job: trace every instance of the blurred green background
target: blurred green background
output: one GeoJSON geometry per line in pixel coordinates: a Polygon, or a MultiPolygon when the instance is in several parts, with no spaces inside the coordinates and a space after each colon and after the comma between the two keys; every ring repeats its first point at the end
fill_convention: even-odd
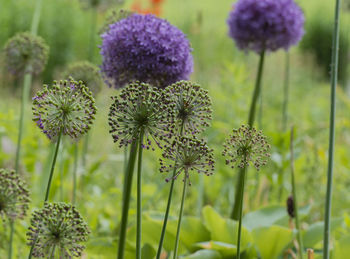
{"type": "MultiPolygon", "coordinates": [[[[161,16],[186,33],[192,45],[196,70],[190,78],[208,90],[212,99],[214,112],[212,125],[203,135],[215,151],[217,161],[215,174],[209,178],[196,175],[191,176],[192,186],[189,190],[185,205],[185,215],[194,216],[193,220],[206,226],[213,236],[208,219],[199,218],[204,205],[211,205],[203,210],[205,215],[212,213],[211,206],[223,217],[228,217],[233,201],[237,172],[226,166],[221,155],[223,141],[233,129],[246,122],[258,60],[257,54],[240,52],[227,34],[226,20],[232,5],[232,1],[220,0],[165,0],[161,16]]],[[[306,15],[305,36],[299,46],[291,49],[290,101],[288,115],[288,128],[294,125],[296,129],[296,138],[295,142],[297,191],[300,205],[306,209],[301,223],[307,234],[310,229],[317,232],[318,221],[322,221],[326,182],[329,116],[329,81],[331,40],[333,24],[333,1],[298,0],[306,15]]],[[[123,151],[114,144],[108,132],[107,116],[111,96],[118,92],[106,86],[97,98],[98,116],[90,134],[90,145],[87,168],[79,171],[78,208],[90,226],[92,234],[86,250],[87,258],[113,258],[116,250],[116,240],[121,209],[123,162],[123,151]]],[[[290,192],[289,133],[282,130],[282,110],[285,51],[267,54],[263,82],[263,95],[262,118],[258,124],[272,145],[272,154],[270,163],[257,174],[253,170],[249,171],[245,213],[253,211],[265,206],[274,206],[280,213],[290,192]]],[[[46,84],[58,79],[68,63],[88,59],[89,45],[93,10],[81,8],[79,1],[67,0],[44,0],[38,34],[46,40],[50,48],[49,63],[42,75],[33,79],[32,94],[46,84]]],[[[334,223],[334,246],[339,248],[334,256],[338,258],[350,240],[350,121],[350,65],[350,1],[344,1],[341,24],[341,39],[340,82],[337,91],[336,141],[334,191],[332,214],[338,221],[334,223]]],[[[29,184],[32,192],[32,210],[40,206],[47,180],[53,147],[31,120],[31,108],[28,104],[26,111],[26,124],[23,143],[22,174],[29,184]]],[[[13,167],[15,147],[17,137],[21,80],[8,74],[0,57],[0,167],[13,167]]],[[[151,250],[157,247],[158,235],[149,236],[153,227],[158,226],[165,209],[169,185],[165,183],[166,176],[159,174],[158,159],[160,155],[159,151],[145,153],[143,180],[143,209],[145,213],[144,242],[148,241],[151,250]]],[[[35,0],[0,0],[0,48],[17,32],[29,30],[35,4],[35,0]]],[[[65,139],[55,172],[51,200],[70,201],[72,192],[73,147],[70,139],[65,139]]],[[[25,231],[29,223],[29,217],[18,223],[15,247],[17,258],[25,258],[28,249],[25,245],[25,231]]],[[[194,253],[193,243],[206,240],[203,236],[197,239],[190,230],[191,222],[188,218],[189,231],[183,230],[182,254],[194,253]]],[[[132,259],[136,196],[134,191],[130,214],[130,243],[128,248],[132,259]]],[[[103,25],[109,10],[98,10],[95,38],[98,46],[101,41],[97,32],[103,25]]],[[[175,195],[171,215],[177,217],[182,185],[178,180],[175,190],[175,195]]],[[[6,254],[7,229],[0,225],[0,258],[6,254]]],[[[312,233],[314,238],[309,244],[316,249],[321,247],[322,233],[312,233]]],[[[283,251],[292,245],[292,236],[287,236],[286,243],[275,257],[281,256],[283,251]]],[[[100,65],[99,47],[95,46],[94,63],[100,65]]],[[[270,223],[288,228],[287,221],[282,220],[270,223]]],[[[129,9],[134,1],[126,1],[122,8],[129,9]]],[[[226,258],[220,249],[219,257],[212,256],[207,258],[226,258]]],[[[172,233],[171,226],[167,238],[171,244],[172,233]]],[[[287,215],[282,213],[281,218],[287,215]]]]}

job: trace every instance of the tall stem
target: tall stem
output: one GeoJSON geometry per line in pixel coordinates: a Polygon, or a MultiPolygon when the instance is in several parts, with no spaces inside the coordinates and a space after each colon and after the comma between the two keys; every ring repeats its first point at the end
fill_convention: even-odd
{"type": "Polygon", "coordinates": [[[331,97],[330,120],[329,147],[328,162],[327,185],[325,216],[324,232],[324,236],[323,259],[329,259],[330,253],[329,254],[330,232],[331,208],[333,177],[334,152],[335,134],[335,113],[336,105],[335,101],[336,95],[336,90],[338,75],[339,36],[340,0],[336,0],[335,11],[335,17],[333,37],[332,52],[331,77],[331,97]]]}
{"type": "Polygon", "coordinates": [[[142,187],[141,173],[142,169],[142,162],[143,144],[144,130],[142,129],[140,133],[138,152],[138,159],[137,180],[137,225],[136,246],[136,259],[141,259],[141,243],[142,223],[142,187]]]}
{"type": "Polygon", "coordinates": [[[12,257],[12,246],[13,242],[14,228],[14,223],[12,219],[10,222],[10,234],[9,245],[9,249],[8,258],[11,259],[12,257]]]}
{"type": "Polygon", "coordinates": [[[76,199],[76,193],[77,179],[78,161],[78,145],[76,142],[74,145],[74,160],[73,177],[73,189],[72,200],[72,204],[75,205],[76,199]]]}
{"type": "Polygon", "coordinates": [[[63,131],[61,131],[58,136],[57,143],[56,142],[56,147],[52,163],[50,173],[46,191],[44,203],[48,201],[51,185],[52,180],[55,166],[57,158],[59,148],[61,140],[62,132],[63,131]]]}
{"type": "Polygon", "coordinates": [[[288,118],[288,111],[289,93],[289,83],[290,67],[290,63],[289,52],[286,52],[285,57],[285,66],[284,85],[284,89],[282,113],[282,127],[283,131],[286,131],[288,118]]]}
{"type": "Polygon", "coordinates": [[[294,146],[293,148],[294,140],[294,128],[291,129],[290,146],[290,156],[291,156],[290,160],[291,170],[291,175],[292,191],[294,204],[295,222],[297,230],[297,236],[299,247],[299,255],[300,259],[303,259],[303,250],[304,250],[302,241],[300,224],[299,223],[299,216],[297,199],[296,190],[295,180],[294,167],[294,146]]]}
{"type": "Polygon", "coordinates": [[[133,141],[130,151],[127,169],[125,177],[126,176],[127,177],[125,183],[124,195],[122,211],[122,217],[121,221],[119,238],[118,247],[118,259],[123,259],[124,257],[124,253],[126,234],[129,207],[130,203],[130,199],[132,184],[133,173],[135,164],[137,149],[137,141],[133,141]]]}
{"type": "MultiPolygon", "coordinates": [[[[175,180],[176,170],[176,161],[174,164],[173,174],[172,175],[171,182],[168,199],[166,210],[163,223],[161,235],[157,252],[156,259],[160,259],[162,249],[165,236],[165,232],[166,230],[169,213],[171,205],[173,190],[175,180]]],[[[183,134],[184,126],[184,121],[182,121],[180,131],[180,136],[184,135],[183,134]]]]}
{"type": "MultiPolygon", "coordinates": [[[[260,55],[260,59],[259,63],[258,70],[255,87],[252,98],[249,115],[248,120],[248,125],[253,128],[255,118],[256,108],[258,98],[260,94],[262,77],[263,71],[265,52],[264,50],[260,55]]],[[[245,169],[241,169],[239,174],[238,176],[235,193],[235,199],[234,204],[231,215],[231,219],[238,220],[239,218],[240,204],[239,206],[240,200],[243,198],[241,197],[242,189],[244,184],[244,180],[242,177],[246,174],[242,172],[245,169]]]]}
{"type": "Polygon", "coordinates": [[[243,179],[241,191],[240,196],[241,198],[239,202],[239,223],[238,230],[237,247],[237,259],[240,259],[240,254],[241,236],[242,221],[243,211],[243,206],[244,190],[245,184],[246,172],[247,170],[245,166],[242,171],[241,169],[240,172],[241,173],[243,173],[242,179],[243,179]]]}
{"type": "Polygon", "coordinates": [[[183,191],[182,196],[180,209],[178,223],[176,237],[174,251],[174,259],[177,259],[177,257],[179,241],[181,226],[182,219],[183,213],[184,203],[186,192],[187,184],[188,172],[189,171],[185,170],[185,174],[183,182],[184,182],[183,191]]]}

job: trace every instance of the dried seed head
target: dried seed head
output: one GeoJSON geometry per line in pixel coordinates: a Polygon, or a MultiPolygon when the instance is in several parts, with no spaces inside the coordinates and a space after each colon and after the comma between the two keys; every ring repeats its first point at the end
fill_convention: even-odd
{"type": "Polygon", "coordinates": [[[43,90],[38,92],[36,96],[33,99],[33,119],[41,130],[47,135],[49,139],[55,139],[62,130],[62,134],[67,135],[74,139],[79,137],[87,132],[92,124],[97,110],[94,99],[90,90],[81,82],[77,82],[72,79],[68,81],[60,81],[59,83],[55,82],[51,87],[45,85],[43,90]]]}
{"type": "Polygon", "coordinates": [[[30,200],[29,197],[29,192],[26,185],[24,183],[20,178],[20,177],[15,171],[11,171],[4,169],[0,169],[0,216],[3,220],[7,219],[13,221],[18,218],[23,218],[26,214],[30,200]]]}
{"type": "Polygon", "coordinates": [[[122,89],[120,95],[115,97],[112,97],[113,103],[110,108],[109,117],[110,132],[115,142],[119,142],[119,146],[126,146],[136,140],[137,140],[142,129],[143,129],[145,136],[145,140],[144,147],[149,148],[153,140],[160,148],[162,146],[161,141],[166,141],[172,137],[174,129],[174,116],[175,118],[174,106],[168,94],[163,90],[153,87],[148,84],[137,82],[135,82],[122,89]]]}
{"type": "Polygon", "coordinates": [[[195,134],[203,131],[208,126],[212,118],[211,100],[208,94],[208,91],[203,89],[198,85],[188,81],[180,81],[167,87],[165,90],[168,91],[173,98],[176,105],[176,125],[179,130],[183,124],[184,133],[195,134]]]}
{"type": "Polygon", "coordinates": [[[100,74],[99,69],[98,67],[91,63],[87,61],[80,61],[82,62],[77,62],[70,65],[68,67],[64,73],[63,78],[68,79],[71,77],[75,80],[78,81],[82,81],[82,83],[90,89],[95,97],[100,91],[104,83],[100,74]]]}
{"type": "Polygon", "coordinates": [[[291,194],[287,199],[286,203],[287,207],[287,211],[289,216],[291,217],[289,218],[294,218],[295,216],[294,198],[293,197],[291,194]]]}
{"type": "MultiPolygon", "coordinates": [[[[214,165],[213,150],[209,148],[207,144],[204,140],[200,140],[193,136],[178,136],[174,138],[173,143],[165,148],[162,155],[163,159],[160,159],[160,172],[173,172],[174,168],[176,168],[176,172],[174,176],[174,180],[178,177],[180,173],[184,171],[186,173],[186,177],[189,178],[189,171],[196,171],[199,173],[203,173],[209,176],[213,174],[214,169],[214,165]]],[[[168,181],[173,178],[167,178],[166,181],[168,181]]]]}
{"type": "Polygon", "coordinates": [[[47,62],[49,49],[45,42],[41,37],[32,35],[32,34],[26,32],[22,33],[19,33],[7,41],[4,49],[5,59],[5,63],[10,73],[15,74],[13,75],[21,76],[27,73],[35,75],[40,74],[43,70],[47,62]]]}
{"type": "Polygon", "coordinates": [[[226,164],[232,166],[232,168],[236,166],[240,168],[244,168],[252,164],[258,170],[267,163],[267,159],[270,155],[269,153],[270,145],[266,142],[266,137],[262,135],[262,132],[248,126],[243,125],[238,129],[234,129],[232,135],[228,138],[224,144],[224,150],[222,154],[226,157],[226,164]]]}
{"type": "Polygon", "coordinates": [[[87,225],[75,207],[69,204],[61,203],[45,203],[44,208],[36,211],[32,214],[31,225],[27,233],[28,245],[33,247],[32,255],[35,257],[46,258],[67,258],[80,257],[85,246],[80,243],[87,241],[90,232],[87,225]],[[55,257],[50,257],[53,253],[55,257]]]}

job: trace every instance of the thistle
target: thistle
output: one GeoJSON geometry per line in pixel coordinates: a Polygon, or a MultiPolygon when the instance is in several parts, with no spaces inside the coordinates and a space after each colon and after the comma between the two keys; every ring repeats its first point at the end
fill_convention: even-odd
{"type": "Polygon", "coordinates": [[[25,183],[21,180],[19,175],[15,171],[11,171],[4,169],[0,169],[0,217],[4,220],[8,219],[11,223],[17,219],[21,219],[25,216],[28,209],[28,205],[30,201],[29,196],[29,192],[27,187],[25,183]]]}
{"type": "Polygon", "coordinates": [[[109,117],[110,132],[115,142],[119,143],[119,147],[131,145],[130,153],[127,168],[125,172],[123,204],[118,250],[118,259],[124,258],[124,250],[129,207],[133,173],[136,157],[137,149],[138,151],[137,189],[137,226],[136,259],[141,258],[141,179],[142,157],[142,152],[144,148],[148,149],[150,148],[154,149],[153,142],[158,146],[162,147],[162,141],[167,142],[169,138],[173,135],[174,107],[168,94],[161,90],[144,83],[136,82],[132,83],[121,91],[120,95],[112,98],[113,102],[110,108],[109,117]]]}
{"type": "Polygon", "coordinates": [[[44,208],[33,213],[30,226],[27,233],[28,245],[32,247],[31,253],[34,257],[47,258],[67,258],[80,257],[85,247],[85,246],[80,243],[87,241],[90,232],[87,225],[75,207],[71,205],[63,203],[45,203],[44,208]]]}
{"type": "Polygon", "coordinates": [[[69,65],[64,73],[63,78],[64,78],[68,79],[72,77],[74,80],[78,81],[82,81],[83,84],[89,88],[95,97],[96,97],[99,92],[100,92],[102,87],[104,83],[101,77],[99,70],[99,68],[93,64],[87,61],[80,61],[82,62],[77,62],[70,65],[69,65]]]}
{"type": "Polygon", "coordinates": [[[42,72],[47,62],[49,48],[41,37],[32,34],[27,32],[22,33],[18,33],[7,42],[4,49],[5,63],[10,73],[11,73],[17,76],[22,76],[25,74],[39,75],[42,72]]]}
{"type": "Polygon", "coordinates": [[[33,99],[33,108],[32,108],[34,117],[33,120],[42,131],[49,139],[53,139],[57,138],[59,134],[68,135],[72,138],[75,139],[88,132],[92,123],[95,118],[96,110],[95,102],[89,89],[81,82],[77,82],[71,79],[68,81],[55,82],[51,87],[45,85],[43,90],[38,92],[36,96],[33,99]]]}
{"type": "Polygon", "coordinates": [[[267,158],[271,155],[267,152],[269,152],[270,146],[267,142],[265,136],[262,135],[262,132],[248,126],[243,125],[238,129],[234,129],[232,135],[228,138],[224,144],[224,149],[222,153],[226,158],[226,164],[231,166],[233,168],[237,166],[241,169],[240,172],[240,179],[242,179],[240,192],[239,194],[240,200],[235,202],[239,204],[239,214],[238,221],[239,219],[237,250],[237,259],[240,259],[241,232],[242,222],[244,190],[244,188],[247,168],[252,165],[258,170],[267,163],[267,158]]]}
{"type": "Polygon", "coordinates": [[[172,96],[176,106],[176,125],[180,132],[183,124],[184,133],[196,134],[202,132],[205,128],[209,127],[209,123],[212,118],[212,111],[211,107],[212,103],[207,90],[205,90],[198,85],[194,83],[187,81],[180,81],[167,87],[165,90],[172,96]]]}
{"type": "MultiPolygon", "coordinates": [[[[174,251],[174,259],[178,258],[177,257],[178,248],[183,211],[187,185],[191,185],[190,176],[190,172],[204,173],[208,176],[213,175],[214,167],[213,150],[209,148],[204,140],[200,140],[193,136],[189,137],[185,136],[179,136],[174,139],[173,143],[165,148],[162,155],[163,159],[160,159],[160,172],[171,172],[175,169],[175,173],[172,177],[172,179],[176,179],[182,173],[184,174],[183,179],[183,183],[184,183],[178,222],[174,251]]],[[[169,181],[168,177],[165,181],[169,181]]]]}

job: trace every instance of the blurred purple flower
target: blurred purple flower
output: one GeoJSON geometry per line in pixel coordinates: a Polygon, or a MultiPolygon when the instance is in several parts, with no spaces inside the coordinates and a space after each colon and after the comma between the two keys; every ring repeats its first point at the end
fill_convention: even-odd
{"type": "Polygon", "coordinates": [[[111,25],[109,31],[101,35],[102,39],[101,54],[103,58],[101,69],[109,85],[114,87],[119,88],[133,81],[139,81],[163,88],[177,81],[188,79],[193,70],[193,57],[192,59],[190,44],[185,35],[185,34],[165,20],[158,18],[153,15],[144,15],[134,14],[111,25]]]}
{"type": "Polygon", "coordinates": [[[260,53],[264,50],[275,51],[281,48],[287,50],[293,45],[297,44],[301,39],[304,33],[304,15],[300,7],[292,0],[238,0],[229,15],[227,22],[229,26],[229,36],[233,38],[240,49],[251,50],[260,53]]]}

